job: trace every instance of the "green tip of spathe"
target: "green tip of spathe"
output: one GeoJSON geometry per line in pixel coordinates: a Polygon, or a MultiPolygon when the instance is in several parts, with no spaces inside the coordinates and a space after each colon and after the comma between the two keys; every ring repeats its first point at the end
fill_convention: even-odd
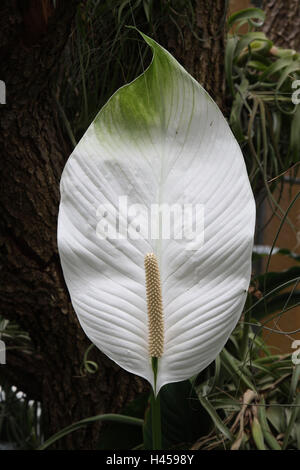
{"type": "Polygon", "coordinates": [[[156,46],[159,48],[163,49],[155,40],[151,38],[141,31],[135,26],[131,25],[126,25],[126,28],[134,30],[140,34],[144,40],[152,49],[154,52],[156,46]]]}

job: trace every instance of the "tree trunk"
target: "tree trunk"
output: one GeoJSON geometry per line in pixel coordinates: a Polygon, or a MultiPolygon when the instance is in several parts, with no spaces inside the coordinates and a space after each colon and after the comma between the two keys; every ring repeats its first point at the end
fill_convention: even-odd
{"type": "Polygon", "coordinates": [[[263,28],[265,33],[274,41],[275,45],[287,48],[291,48],[300,51],[300,0],[264,0],[263,8],[266,13],[266,21],[263,28]]]}
{"type": "MultiPolygon", "coordinates": [[[[93,350],[92,357],[99,365],[98,373],[82,376],[81,369],[84,353],[89,344],[72,309],[61,271],[56,242],[56,229],[59,200],[59,180],[64,165],[71,151],[67,139],[62,133],[52,92],[59,68],[61,56],[71,31],[72,22],[79,0],[58,0],[55,11],[51,0],[2,0],[0,8],[0,33],[1,79],[5,81],[7,90],[6,105],[0,106],[1,190],[1,243],[2,265],[0,283],[1,315],[16,322],[30,334],[34,349],[32,355],[7,351],[7,365],[2,366],[1,373],[31,397],[42,401],[47,436],[51,435],[65,426],[85,417],[108,412],[117,412],[137,394],[148,387],[143,380],[122,370],[99,352],[93,350]]],[[[178,40],[178,30],[167,22],[161,31],[163,42],[222,105],[224,94],[223,64],[224,50],[224,10],[222,1],[196,0],[195,5],[196,31],[201,40],[196,39],[185,18],[179,17],[184,43],[178,40]]],[[[99,436],[100,426],[95,425],[71,434],[59,445],[66,449],[94,449],[99,436]]]]}
{"type": "Polygon", "coordinates": [[[165,21],[158,37],[159,42],[176,57],[176,58],[186,69],[206,90],[224,111],[225,95],[224,57],[225,45],[225,35],[227,14],[226,3],[224,0],[194,0],[193,4],[194,12],[194,18],[186,19],[190,13],[189,2],[186,2],[186,10],[179,9],[183,2],[174,0],[172,6],[177,15],[174,12],[174,18],[177,22],[171,21],[165,21]],[[180,34],[178,30],[178,25],[180,28],[180,34]]]}

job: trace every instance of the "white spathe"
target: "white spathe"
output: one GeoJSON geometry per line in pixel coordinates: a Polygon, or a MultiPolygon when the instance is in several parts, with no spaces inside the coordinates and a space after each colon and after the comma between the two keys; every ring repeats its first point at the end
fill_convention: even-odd
{"type": "MultiPolygon", "coordinates": [[[[244,304],[251,274],[251,258],[255,221],[255,204],[241,151],[221,111],[206,92],[178,63],[168,52],[147,36],[141,35],[153,50],[153,60],[146,72],[131,83],[118,90],[101,110],[67,161],[61,180],[61,198],[58,223],[58,246],[64,275],[75,311],[86,334],[99,349],[126,370],[145,378],[154,386],[154,379],[148,349],[148,323],[145,285],[144,256],[150,252],[155,253],[159,262],[162,285],[165,327],[164,353],[159,361],[156,394],[164,384],[184,380],[198,373],[213,361],[222,349],[240,317],[244,304]],[[139,203],[148,209],[153,204],[191,204],[204,206],[204,240],[156,239],[146,236],[146,219],[139,217],[140,230],[138,239],[113,239],[99,236],[99,222],[107,221],[109,230],[113,228],[114,211],[119,211],[120,200],[126,196],[128,206],[139,203]]],[[[125,210],[121,209],[121,222],[127,222],[125,210]]],[[[181,228],[177,221],[177,231],[181,228]]]]}

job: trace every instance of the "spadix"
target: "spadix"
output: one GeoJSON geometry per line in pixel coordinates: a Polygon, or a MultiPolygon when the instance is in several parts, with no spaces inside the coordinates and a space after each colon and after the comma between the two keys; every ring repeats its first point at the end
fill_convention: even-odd
{"type": "Polygon", "coordinates": [[[152,253],[150,253],[145,256],[145,269],[146,287],[148,310],[149,343],[149,356],[155,358],[159,358],[163,356],[164,342],[164,332],[163,309],[160,276],[158,262],[156,256],[152,253]]]}
{"type": "MultiPolygon", "coordinates": [[[[184,380],[198,373],[213,361],[222,349],[241,315],[250,279],[251,257],[255,220],[255,205],[241,151],[220,110],[203,88],[184,70],[168,52],[147,36],[141,35],[153,50],[153,60],[147,71],[131,83],[118,90],[101,110],[69,158],[61,179],[61,199],[58,224],[58,245],[64,275],[75,311],[86,334],[95,345],[123,368],[145,378],[154,386],[154,378],[151,360],[151,344],[159,345],[155,332],[162,334],[162,347],[158,349],[158,366],[156,394],[164,384],[184,380]],[[147,253],[153,253],[157,262],[164,317],[154,316],[155,329],[149,333],[148,309],[144,260],[147,253]]],[[[159,312],[158,305],[152,311],[159,312]]]]}

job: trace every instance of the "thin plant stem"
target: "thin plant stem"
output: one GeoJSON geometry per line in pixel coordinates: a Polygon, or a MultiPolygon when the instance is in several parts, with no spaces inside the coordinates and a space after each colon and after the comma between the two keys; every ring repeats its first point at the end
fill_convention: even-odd
{"type": "Polygon", "coordinates": [[[152,367],[154,375],[154,389],[151,393],[150,401],[151,405],[152,430],[152,446],[153,450],[162,450],[162,444],[161,421],[160,398],[158,393],[155,397],[156,391],[156,383],[158,367],[158,357],[152,357],[152,367]]]}
{"type": "Polygon", "coordinates": [[[248,352],[249,340],[250,325],[251,315],[251,307],[252,303],[250,294],[248,297],[246,301],[246,312],[244,312],[244,317],[245,321],[244,323],[241,342],[241,359],[245,361],[247,357],[248,352]]]}
{"type": "Polygon", "coordinates": [[[151,393],[151,405],[152,427],[152,449],[155,450],[162,450],[162,445],[161,422],[160,399],[159,395],[155,396],[153,390],[151,393]]]}

